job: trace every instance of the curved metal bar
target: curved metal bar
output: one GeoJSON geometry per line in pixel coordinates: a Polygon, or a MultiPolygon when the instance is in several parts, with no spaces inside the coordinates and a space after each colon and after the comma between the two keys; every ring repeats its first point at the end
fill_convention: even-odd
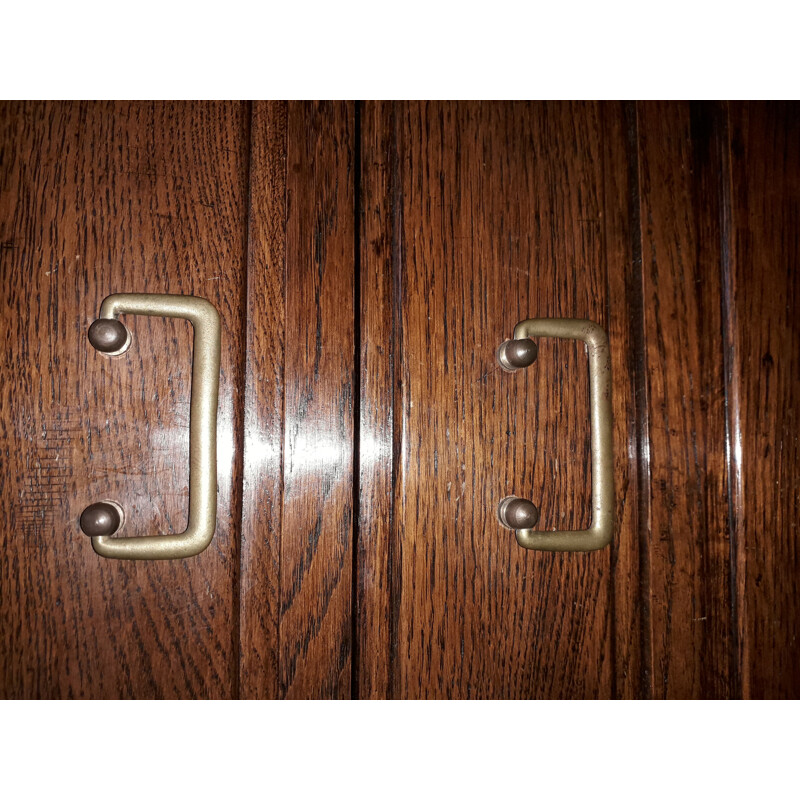
{"type": "Polygon", "coordinates": [[[571,319],[530,319],[519,323],[514,329],[514,339],[546,337],[582,340],[587,344],[589,363],[591,436],[592,519],[589,529],[573,531],[539,531],[532,529],[515,530],[517,543],[524,548],[547,551],[590,551],[603,548],[612,541],[614,530],[614,508],[611,391],[611,361],[607,335],[599,325],[591,321],[571,319]]]}
{"type": "Polygon", "coordinates": [[[91,541],[95,551],[103,557],[119,559],[173,559],[189,557],[201,552],[211,543],[216,525],[217,487],[216,464],[216,423],[220,369],[221,325],[217,310],[205,299],[189,296],[150,294],[116,294],[105,298],[99,316],[104,319],[115,319],[123,313],[188,319],[193,324],[194,335],[190,419],[190,439],[189,518],[186,530],[179,534],[118,538],[110,536],[94,536],[91,541]]]}

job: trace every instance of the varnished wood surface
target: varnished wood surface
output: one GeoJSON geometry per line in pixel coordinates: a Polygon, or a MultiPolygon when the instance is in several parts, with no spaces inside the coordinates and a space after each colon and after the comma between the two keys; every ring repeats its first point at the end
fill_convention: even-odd
{"type": "MultiPolygon", "coordinates": [[[[536,499],[547,528],[582,527],[590,521],[588,366],[576,343],[542,341],[538,363],[529,371],[508,376],[496,367],[495,350],[520,319],[537,316],[587,317],[609,326],[608,257],[623,276],[629,244],[619,221],[626,187],[616,185],[608,192],[616,220],[608,229],[604,222],[603,160],[626,161],[621,121],[615,145],[604,150],[600,106],[410,103],[389,108],[368,106],[364,113],[362,303],[367,324],[363,332],[362,419],[375,419],[378,432],[362,426],[362,451],[368,435],[386,447],[392,425],[393,505],[375,501],[362,473],[362,536],[375,543],[390,533],[385,555],[360,556],[359,599],[374,598],[370,610],[359,609],[361,623],[380,633],[389,614],[388,634],[375,633],[360,652],[359,671],[397,697],[600,697],[614,694],[616,647],[610,550],[585,555],[524,552],[494,518],[498,501],[510,493],[536,499]],[[392,310],[385,308],[388,258],[392,258],[392,310]],[[391,348],[377,349],[394,319],[391,348]],[[391,245],[385,222],[391,207],[391,245]],[[375,575],[376,561],[389,573],[375,575]]],[[[636,570],[634,516],[623,511],[619,545],[626,570],[636,570]]],[[[635,574],[627,573],[620,596],[626,625],[631,624],[635,574]]],[[[631,472],[625,440],[616,443],[623,457],[621,507],[631,472]]],[[[621,369],[618,410],[622,412],[632,392],[629,376],[621,369]]],[[[627,632],[623,658],[636,669],[638,644],[627,632]]],[[[614,327],[628,328],[623,307],[614,327]]],[[[624,304],[625,280],[613,284],[624,304]]],[[[638,682],[634,679],[623,690],[633,694],[638,682]]],[[[385,467],[376,479],[386,485],[385,467]]]]}
{"type": "Polygon", "coordinates": [[[644,624],[647,614],[641,595],[641,578],[647,564],[643,557],[648,533],[643,523],[647,506],[642,500],[646,477],[642,430],[644,393],[639,390],[644,381],[640,322],[643,303],[640,278],[640,250],[638,246],[635,135],[633,103],[604,103],[602,107],[601,126],[604,155],[603,162],[604,204],[602,212],[608,301],[607,329],[612,357],[612,394],[616,531],[611,550],[611,591],[613,595],[613,615],[611,629],[615,659],[612,680],[611,697],[629,699],[647,697],[649,643],[644,624]]]}
{"type": "Polygon", "coordinates": [[[280,554],[283,510],[284,364],[286,333],[285,299],[286,283],[286,201],[287,103],[253,103],[250,139],[250,209],[248,231],[247,353],[245,399],[245,423],[241,563],[241,636],[240,691],[243,698],[279,698],[280,554]]]}
{"type": "Polygon", "coordinates": [[[800,515],[800,194],[800,107],[796,104],[733,103],[730,109],[730,227],[725,295],[729,357],[730,436],[729,441],[733,494],[732,510],[736,548],[736,585],[742,694],[749,698],[800,698],[800,590],[800,549],[798,542],[800,515]]]}
{"type": "Polygon", "coordinates": [[[796,104],[198,103],[0,104],[0,331],[7,342],[0,372],[0,694],[11,697],[798,697],[798,510],[798,257],[800,122],[796,104]],[[76,523],[85,504],[106,496],[127,509],[126,534],[181,531],[186,524],[191,331],[187,322],[131,317],[134,345],[122,359],[104,359],[85,340],[103,297],[114,291],[175,292],[211,299],[224,319],[219,424],[219,520],[214,542],[200,557],[180,562],[109,562],[96,556],[76,523]],[[538,502],[546,528],[587,525],[590,493],[587,357],[575,343],[542,341],[538,363],[515,376],[497,370],[494,351],[521,318],[585,315],[607,328],[612,349],[617,532],[611,549],[589,555],[523,552],[494,518],[498,499],[512,492],[538,502]]]}
{"type": "Polygon", "coordinates": [[[730,580],[730,548],[726,454],[726,404],[721,292],[723,276],[722,202],[724,110],[713,104],[639,103],[637,113],[640,210],[642,246],[643,326],[645,348],[648,470],[649,594],[652,684],[646,688],[653,697],[723,698],[736,695],[730,580]]]}
{"type": "Polygon", "coordinates": [[[239,104],[39,103],[0,106],[0,328],[5,343],[0,382],[0,553],[0,692],[5,697],[228,697],[237,694],[238,618],[238,497],[241,423],[236,410],[243,377],[243,292],[247,166],[245,107],[239,104]],[[189,406],[192,355],[190,323],[128,316],[134,343],[127,354],[114,360],[101,356],[87,343],[86,332],[104,297],[113,292],[168,292],[208,298],[221,313],[223,342],[218,424],[218,521],[214,541],[204,553],[188,561],[162,562],[111,561],[98,557],[77,524],[86,504],[110,496],[126,511],[126,535],[183,531],[187,519],[189,406]]]}
{"type": "Polygon", "coordinates": [[[288,116],[286,255],[287,270],[283,482],[283,533],[281,547],[280,691],[286,697],[342,698],[351,696],[352,586],[354,407],[353,387],[355,363],[354,336],[354,107],[350,103],[290,104],[288,116]]]}
{"type": "Polygon", "coordinates": [[[242,697],[343,698],[351,695],[354,414],[354,185],[354,104],[256,103],[253,111],[248,318],[249,359],[247,376],[242,611],[242,697]]]}
{"type": "Polygon", "coordinates": [[[359,227],[360,259],[360,343],[359,506],[356,584],[356,640],[355,683],[359,698],[378,699],[390,696],[392,667],[390,652],[394,642],[392,581],[393,555],[393,507],[395,378],[392,371],[397,352],[395,348],[399,310],[393,300],[397,275],[393,267],[397,254],[401,206],[396,202],[398,165],[395,144],[395,113],[391,103],[368,103],[362,105],[360,117],[360,157],[358,223],[359,227]]]}
{"type": "Polygon", "coordinates": [[[358,686],[361,696],[430,697],[514,696],[719,697],[798,697],[797,593],[798,439],[796,422],[798,345],[798,114],[796,104],[682,104],[527,105],[365,104],[361,130],[361,452],[360,517],[357,584],[358,686]],[[584,374],[569,346],[544,344],[537,365],[525,375],[495,375],[493,349],[520,318],[537,315],[594,317],[609,330],[614,371],[615,463],[618,533],[610,554],[592,556],[519,553],[496,526],[492,510],[499,497],[512,492],[539,500],[545,524],[563,510],[566,525],[584,524],[588,488],[584,374]]]}

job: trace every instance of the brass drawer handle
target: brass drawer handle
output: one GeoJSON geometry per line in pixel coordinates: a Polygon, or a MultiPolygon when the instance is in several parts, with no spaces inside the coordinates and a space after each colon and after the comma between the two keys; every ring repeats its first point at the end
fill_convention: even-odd
{"type": "Polygon", "coordinates": [[[136,537],[110,538],[122,525],[125,516],[120,506],[113,501],[104,501],[90,505],[82,513],[80,523],[82,530],[91,537],[93,548],[100,556],[119,559],[173,559],[189,557],[202,552],[212,540],[216,525],[217,485],[216,470],[216,424],[220,367],[221,327],[218,313],[212,304],[200,297],[154,294],[116,294],[108,296],[102,303],[99,319],[93,322],[88,331],[89,342],[102,353],[112,356],[124,353],[131,344],[130,331],[116,318],[126,313],[163,317],[186,318],[193,324],[194,334],[190,419],[189,521],[184,533],[136,537]]]}
{"type": "Polygon", "coordinates": [[[613,505],[614,501],[613,476],[611,390],[611,362],[607,335],[601,327],[591,321],[572,319],[531,319],[520,322],[515,328],[514,338],[501,344],[497,355],[501,368],[510,373],[529,366],[536,360],[538,353],[537,345],[530,341],[530,337],[549,337],[582,340],[587,344],[589,358],[592,492],[592,522],[588,529],[576,531],[533,531],[539,516],[538,510],[530,501],[511,496],[503,499],[498,506],[498,519],[504,527],[515,530],[517,542],[522,548],[547,551],[591,551],[606,547],[613,538],[613,505]]]}

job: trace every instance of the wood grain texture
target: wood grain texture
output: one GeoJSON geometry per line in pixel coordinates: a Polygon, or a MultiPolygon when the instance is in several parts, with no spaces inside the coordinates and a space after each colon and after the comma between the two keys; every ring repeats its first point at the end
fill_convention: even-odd
{"type": "Polygon", "coordinates": [[[737,601],[743,696],[750,698],[800,698],[800,614],[798,524],[800,517],[800,299],[800,106],[796,103],[734,103],[730,110],[731,212],[731,248],[726,277],[727,324],[730,376],[730,460],[734,501],[733,512],[737,544],[737,601]]]}
{"type": "Polygon", "coordinates": [[[355,361],[354,274],[354,108],[352,104],[257,103],[253,106],[247,333],[248,346],[242,560],[242,697],[338,698],[351,696],[354,413],[353,388],[355,361]]]}
{"type": "Polygon", "coordinates": [[[241,104],[37,103],[0,105],[0,227],[1,330],[6,345],[0,371],[0,515],[0,692],[5,697],[230,697],[236,694],[238,642],[236,588],[238,577],[238,452],[241,423],[236,410],[243,354],[242,317],[246,191],[246,117],[241,104]],[[109,360],[90,348],[85,334],[104,297],[113,292],[166,292],[207,297],[221,313],[223,342],[219,413],[218,529],[208,550],[191,560],[170,562],[109,561],[96,556],[77,523],[86,504],[105,497],[117,498],[127,512],[126,533],[181,532],[187,522],[188,430],[192,352],[189,323],[128,316],[134,344],[125,356],[109,360]]]}
{"type": "MultiPolygon", "coordinates": [[[[387,108],[368,106],[364,114],[362,304],[368,325],[363,334],[362,419],[375,419],[382,453],[392,425],[394,486],[391,537],[386,553],[359,554],[359,570],[389,569],[382,587],[374,574],[359,579],[375,599],[373,629],[380,631],[389,608],[389,633],[373,636],[374,647],[360,647],[359,673],[387,683],[394,697],[600,697],[614,694],[615,622],[610,550],[587,555],[524,552],[494,518],[499,499],[512,493],[533,498],[542,508],[542,525],[555,530],[589,523],[588,369],[584,352],[571,342],[542,341],[538,363],[526,372],[507,376],[496,367],[495,350],[520,319],[537,316],[589,317],[609,327],[610,289],[623,304],[630,253],[625,227],[625,186],[616,184],[605,192],[603,165],[626,161],[623,123],[616,121],[617,142],[604,147],[599,106],[409,103],[387,108]],[[390,249],[394,309],[378,313],[388,290],[385,271],[390,249]],[[394,314],[392,349],[377,350],[394,314]],[[393,242],[379,232],[390,208],[393,242]],[[603,223],[606,199],[613,207],[613,224],[603,223]]],[[[620,543],[624,567],[637,569],[635,515],[625,508],[630,476],[636,473],[628,440],[614,442],[623,460],[620,543]]],[[[387,533],[385,503],[376,503],[362,469],[362,545],[387,533]]],[[[629,640],[619,649],[634,674],[620,691],[636,695],[639,643],[629,640]]],[[[636,574],[619,585],[625,627],[634,620],[636,574]]],[[[631,378],[621,369],[618,409],[632,396],[631,378]]],[[[631,329],[622,307],[612,330],[631,329]]],[[[374,472],[381,487],[387,484],[386,465],[374,472]]],[[[628,436],[627,417],[614,436],[628,436]]]]}
{"type": "Polygon", "coordinates": [[[613,596],[612,636],[615,659],[613,673],[612,697],[630,699],[648,696],[650,657],[645,630],[649,606],[643,601],[641,579],[647,568],[645,557],[649,532],[643,523],[647,506],[641,501],[648,481],[645,465],[644,393],[638,391],[646,379],[639,339],[643,307],[637,204],[638,200],[635,111],[632,103],[603,103],[601,109],[600,126],[603,149],[603,178],[604,206],[602,211],[607,289],[608,332],[612,361],[613,394],[615,511],[616,531],[611,553],[611,589],[613,596]]]}
{"type": "Polygon", "coordinates": [[[647,371],[650,560],[649,581],[653,696],[672,698],[722,698],[736,695],[730,587],[730,548],[726,457],[725,378],[722,333],[722,183],[724,176],[721,147],[725,116],[720,108],[710,104],[642,103],[638,105],[639,165],[641,198],[643,317],[647,371]]]}
{"type": "Polygon", "coordinates": [[[516,697],[800,697],[797,521],[800,510],[799,380],[800,116],[797,104],[267,103],[0,103],[0,333],[7,343],[0,369],[0,695],[4,697],[516,697]],[[76,523],[85,504],[109,496],[126,507],[126,535],[181,531],[187,519],[191,328],[183,321],[128,317],[135,344],[123,358],[107,359],[89,347],[85,333],[106,294],[121,291],[192,293],[212,300],[224,320],[219,429],[219,520],[213,544],[197,558],[175,562],[112,562],[96,556],[76,523]],[[536,316],[589,317],[608,329],[612,353],[617,531],[612,548],[591,555],[524,552],[494,518],[499,498],[514,493],[536,501],[547,529],[587,525],[590,511],[587,355],[576,343],[541,340],[537,364],[512,376],[497,369],[494,350],[520,319],[536,316]]]}
{"type": "Polygon", "coordinates": [[[280,566],[281,585],[279,646],[280,696],[292,698],[341,698],[351,696],[353,491],[355,327],[354,308],[354,108],[352,103],[295,104],[289,106],[287,123],[286,318],[284,427],[283,514],[280,566]]]}
{"type": "Polygon", "coordinates": [[[250,142],[250,208],[248,234],[247,364],[246,368],[241,577],[241,640],[240,689],[242,698],[279,698],[280,556],[283,504],[284,372],[285,367],[286,215],[287,103],[253,103],[250,142]]]}
{"type": "Polygon", "coordinates": [[[393,637],[392,593],[393,445],[394,382],[392,373],[397,313],[393,300],[393,250],[396,240],[394,192],[396,188],[395,113],[391,103],[366,103],[360,113],[360,175],[358,216],[360,252],[360,341],[359,500],[356,591],[356,683],[359,698],[378,699],[389,697],[391,686],[389,654],[393,637]]]}

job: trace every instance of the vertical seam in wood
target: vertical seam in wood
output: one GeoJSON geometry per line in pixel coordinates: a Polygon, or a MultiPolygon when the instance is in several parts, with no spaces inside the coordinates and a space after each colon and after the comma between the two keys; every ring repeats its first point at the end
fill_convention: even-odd
{"type": "Polygon", "coordinates": [[[721,286],[721,306],[723,350],[726,456],[729,532],[730,584],[731,623],[732,629],[730,660],[731,695],[738,698],[744,697],[742,649],[744,643],[740,623],[743,618],[743,599],[740,595],[738,584],[738,561],[740,550],[738,539],[740,530],[739,517],[741,513],[741,478],[734,450],[740,440],[739,378],[735,353],[736,311],[735,307],[732,262],[735,257],[733,240],[732,171],[730,121],[729,105],[723,103],[721,131],[717,145],[720,150],[722,173],[720,184],[721,286]]]}
{"type": "MultiPolygon", "coordinates": [[[[277,676],[277,697],[282,700],[287,692],[283,681],[281,631],[283,615],[283,572],[282,568],[284,540],[283,531],[283,523],[285,507],[286,399],[287,390],[286,381],[287,336],[284,330],[281,375],[282,373],[282,383],[280,425],[279,494],[278,562],[277,567],[278,582],[277,591],[277,628],[276,632],[277,676]]],[[[283,237],[284,244],[282,269],[283,319],[287,319],[288,277],[287,267],[289,256],[287,234],[288,212],[288,192],[289,184],[288,175],[290,159],[289,148],[290,137],[289,137],[291,102],[286,102],[286,116],[284,157],[283,237]]]]}
{"type": "Polygon", "coordinates": [[[401,554],[398,532],[396,528],[397,482],[399,474],[398,462],[402,452],[402,393],[399,389],[398,370],[402,370],[403,336],[402,313],[402,243],[403,227],[402,186],[400,170],[398,103],[391,103],[391,170],[390,185],[391,197],[392,253],[391,257],[392,269],[392,339],[389,356],[390,360],[392,420],[392,456],[391,479],[392,494],[389,530],[391,534],[388,550],[388,579],[390,595],[390,622],[388,680],[389,698],[398,697],[397,657],[399,648],[398,634],[401,596],[402,592],[402,573],[399,558],[401,554]]]}
{"type": "MultiPolygon", "coordinates": [[[[608,223],[608,211],[606,201],[607,178],[606,167],[606,157],[607,153],[604,132],[608,130],[606,124],[607,103],[602,103],[600,107],[600,128],[597,132],[598,138],[603,144],[603,150],[601,160],[601,181],[603,225],[602,230],[603,240],[602,251],[605,264],[605,327],[608,332],[611,322],[608,241],[607,229],[608,223]]],[[[611,644],[610,652],[611,664],[611,698],[616,699],[619,695],[617,673],[617,624],[616,569],[618,558],[618,548],[612,545],[611,551],[609,578],[609,604],[611,644]]]]}
{"type": "Polygon", "coordinates": [[[653,695],[652,677],[654,673],[650,605],[650,501],[649,430],[647,383],[646,336],[644,312],[644,272],[642,258],[642,229],[640,201],[640,174],[638,112],[635,102],[627,102],[626,107],[629,195],[633,273],[628,292],[634,369],[636,449],[637,459],[636,471],[637,507],[637,527],[639,535],[639,586],[641,609],[641,696],[650,699],[653,695]]]}
{"type": "Polygon", "coordinates": [[[354,107],[354,131],[353,138],[354,160],[354,207],[353,241],[354,251],[353,305],[354,338],[353,353],[353,421],[352,544],[351,609],[351,699],[360,699],[358,628],[359,621],[358,589],[358,550],[360,534],[360,511],[361,463],[360,456],[361,434],[361,379],[362,359],[361,318],[361,182],[362,178],[361,159],[361,102],[356,100],[354,107]]]}
{"type": "Polygon", "coordinates": [[[233,611],[232,649],[237,656],[232,668],[232,697],[240,699],[241,692],[242,644],[241,581],[244,574],[242,536],[244,525],[244,473],[245,421],[247,370],[249,275],[250,232],[252,225],[252,186],[253,182],[252,165],[252,121],[254,106],[253,101],[246,101],[243,115],[246,159],[244,171],[246,203],[244,218],[244,240],[240,303],[241,351],[237,367],[237,376],[243,391],[235,392],[234,434],[235,450],[234,475],[239,476],[233,488],[237,508],[232,509],[232,516],[237,522],[234,531],[234,560],[233,611]]]}

